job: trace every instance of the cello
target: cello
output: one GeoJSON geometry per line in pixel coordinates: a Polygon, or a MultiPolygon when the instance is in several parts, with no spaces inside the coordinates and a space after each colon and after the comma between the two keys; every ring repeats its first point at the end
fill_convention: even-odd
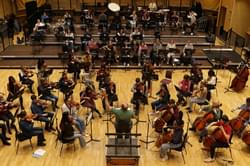
{"type": "Polygon", "coordinates": [[[208,123],[214,120],[215,119],[215,115],[213,111],[208,111],[210,112],[205,113],[203,117],[197,117],[194,122],[193,125],[195,129],[195,131],[200,131],[204,129],[206,127],[207,123],[208,123]]]}
{"type": "Polygon", "coordinates": [[[232,128],[234,132],[238,133],[242,131],[245,126],[244,125],[245,121],[249,119],[249,111],[245,110],[242,110],[237,117],[232,119],[232,120],[229,121],[229,123],[232,128]]]}
{"type": "Polygon", "coordinates": [[[250,143],[250,130],[247,130],[243,132],[242,137],[242,141],[248,145],[249,147],[250,143]]]}
{"type": "Polygon", "coordinates": [[[237,74],[232,81],[231,84],[230,88],[234,90],[236,92],[238,92],[242,90],[246,85],[246,83],[248,80],[249,73],[248,66],[245,64],[238,72],[237,74]]]}

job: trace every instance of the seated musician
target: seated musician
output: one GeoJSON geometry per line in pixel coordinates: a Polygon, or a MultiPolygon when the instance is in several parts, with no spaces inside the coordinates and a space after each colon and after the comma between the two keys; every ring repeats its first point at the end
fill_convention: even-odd
{"type": "Polygon", "coordinates": [[[185,24],[184,25],[184,31],[181,33],[186,34],[187,32],[187,28],[190,28],[191,30],[190,35],[194,35],[194,30],[196,22],[196,18],[197,14],[193,11],[190,10],[188,15],[187,16],[188,20],[189,18],[189,22],[185,24]]]}
{"type": "Polygon", "coordinates": [[[184,107],[187,103],[187,101],[183,98],[186,97],[186,98],[191,96],[192,95],[191,88],[191,83],[192,85],[189,75],[185,74],[182,81],[179,82],[179,84],[178,88],[176,87],[177,92],[177,96],[178,100],[177,103],[182,104],[184,107]]]}
{"type": "Polygon", "coordinates": [[[64,39],[65,34],[64,27],[63,19],[58,19],[58,20],[55,25],[54,28],[55,34],[56,39],[57,37],[57,41],[63,41],[64,39]]]}
{"type": "Polygon", "coordinates": [[[44,132],[42,128],[38,127],[34,127],[33,125],[34,125],[33,121],[32,121],[34,117],[37,117],[34,115],[29,115],[24,111],[23,111],[17,116],[20,118],[19,123],[19,127],[22,133],[25,137],[30,137],[37,136],[37,146],[44,146],[47,145],[43,142],[45,142],[44,132]]]}
{"type": "Polygon", "coordinates": [[[117,12],[116,12],[113,17],[111,27],[112,29],[117,30],[121,29],[121,17],[119,13],[117,12]]]}
{"type": "Polygon", "coordinates": [[[32,87],[34,83],[34,81],[29,78],[32,77],[33,77],[33,72],[27,69],[26,67],[22,66],[21,68],[20,77],[20,82],[21,80],[22,84],[24,84],[28,85],[28,87],[31,93],[34,93],[32,87]]]}
{"type": "Polygon", "coordinates": [[[215,89],[216,83],[217,83],[217,79],[215,73],[211,68],[208,72],[208,77],[206,81],[208,91],[209,90],[215,89]]]}
{"type": "Polygon", "coordinates": [[[1,131],[0,134],[0,138],[2,141],[4,145],[11,145],[10,141],[9,143],[8,140],[12,139],[6,136],[6,125],[2,123],[0,123],[0,127],[1,131]]]}
{"type": "Polygon", "coordinates": [[[135,44],[139,44],[143,39],[144,34],[143,36],[143,30],[138,28],[136,28],[131,32],[130,37],[130,39],[131,43],[135,44]]]}
{"type": "Polygon", "coordinates": [[[99,37],[100,43],[100,45],[101,47],[108,44],[110,37],[109,39],[109,34],[106,28],[104,27],[101,32],[99,37]]]}
{"type": "Polygon", "coordinates": [[[51,91],[53,90],[51,89],[54,89],[56,85],[56,83],[49,83],[48,80],[43,79],[42,78],[41,83],[38,87],[38,93],[39,97],[41,95],[40,99],[48,100],[52,102],[53,111],[56,111],[56,108],[60,108],[57,106],[58,98],[58,97],[54,95],[51,91]]]}
{"type": "Polygon", "coordinates": [[[98,89],[99,87],[99,89],[104,88],[105,80],[110,76],[110,72],[108,68],[107,69],[105,64],[101,64],[101,66],[98,72],[97,73],[96,81],[100,82],[99,83],[98,89]]]}
{"type": "Polygon", "coordinates": [[[73,54],[74,50],[74,43],[75,37],[73,32],[68,29],[66,29],[65,34],[65,44],[67,45],[68,49],[67,48],[68,51],[66,52],[72,52],[73,54]]]}
{"type": "Polygon", "coordinates": [[[143,65],[142,72],[142,80],[144,83],[145,87],[145,91],[146,93],[144,94],[149,94],[149,97],[152,97],[152,83],[154,72],[154,70],[152,65],[149,61],[147,62],[143,65]]]}
{"type": "Polygon", "coordinates": [[[38,86],[40,83],[40,79],[48,79],[48,77],[52,74],[53,70],[54,69],[49,69],[47,63],[43,60],[45,59],[39,59],[37,63],[37,70],[38,82],[38,86]]]}
{"type": "Polygon", "coordinates": [[[43,12],[43,15],[41,17],[41,21],[46,24],[47,23],[49,23],[49,17],[46,12],[43,12]]]}
{"type": "Polygon", "coordinates": [[[80,102],[83,107],[86,107],[91,109],[92,113],[95,112],[99,115],[100,119],[102,116],[100,112],[96,107],[95,99],[96,101],[98,97],[98,95],[95,91],[95,90],[88,86],[87,86],[84,91],[80,92],[80,102]]]}
{"type": "Polygon", "coordinates": [[[163,111],[161,110],[166,109],[166,107],[170,99],[170,94],[168,89],[166,85],[167,84],[161,84],[160,89],[156,94],[158,97],[159,95],[159,99],[155,101],[154,100],[151,104],[153,110],[156,111],[163,111]]]}
{"type": "MultiPolygon", "coordinates": [[[[183,131],[184,121],[182,120],[176,120],[178,121],[174,121],[172,128],[172,138],[170,142],[165,142],[161,145],[160,150],[160,158],[163,160],[168,160],[168,154],[172,148],[173,149],[178,148],[182,146],[183,137],[184,129],[183,131]]],[[[171,128],[170,126],[169,128],[171,128]]]]}
{"type": "Polygon", "coordinates": [[[119,32],[118,30],[115,37],[115,41],[117,42],[117,46],[120,47],[121,47],[125,46],[125,41],[127,40],[126,33],[125,33],[123,28],[121,28],[119,32]]]}
{"type": "Polygon", "coordinates": [[[103,47],[102,48],[104,49],[105,55],[104,59],[106,60],[107,65],[111,65],[115,63],[116,61],[115,53],[115,49],[112,43],[112,41],[110,41],[103,47]]]}
{"type": "Polygon", "coordinates": [[[84,33],[82,38],[81,36],[81,47],[82,51],[87,51],[87,48],[86,48],[88,44],[88,40],[89,42],[92,38],[92,34],[90,33],[88,28],[87,27],[84,33]]]}
{"type": "Polygon", "coordinates": [[[130,21],[129,22],[131,27],[131,31],[135,31],[133,30],[136,29],[137,25],[137,15],[135,9],[130,16],[130,21]]]}
{"type": "Polygon", "coordinates": [[[85,147],[86,143],[83,136],[82,135],[82,134],[74,130],[73,125],[72,127],[73,121],[74,121],[72,117],[69,113],[70,112],[65,112],[62,114],[62,118],[60,124],[61,134],[63,135],[61,135],[63,140],[71,140],[77,138],[79,139],[79,141],[81,148],[85,147]]]}
{"type": "Polygon", "coordinates": [[[198,103],[203,103],[207,100],[207,96],[208,92],[206,87],[206,83],[203,81],[201,81],[197,89],[193,91],[192,96],[190,98],[189,107],[186,109],[189,109],[189,112],[193,112],[192,107],[194,103],[200,104],[198,103]]]}
{"type": "Polygon", "coordinates": [[[80,134],[83,134],[85,131],[85,123],[83,119],[79,117],[78,112],[80,108],[80,104],[74,101],[73,98],[69,98],[64,100],[64,103],[61,108],[63,114],[67,112],[71,117],[72,122],[71,122],[78,130],[80,134]]]}
{"type": "Polygon", "coordinates": [[[17,82],[13,76],[9,76],[8,80],[7,89],[9,93],[7,99],[7,101],[13,101],[18,98],[19,98],[19,102],[20,102],[21,109],[24,109],[23,101],[23,97],[22,96],[24,92],[24,87],[18,82],[17,82]]]}
{"type": "Polygon", "coordinates": [[[194,87],[194,85],[198,85],[199,83],[203,78],[203,74],[201,68],[196,65],[193,65],[191,70],[190,71],[190,79],[192,83],[191,90],[192,92],[194,87]]]}
{"type": "Polygon", "coordinates": [[[64,19],[66,19],[71,18],[70,12],[69,14],[67,11],[64,15],[64,19]]]}
{"type": "Polygon", "coordinates": [[[144,64],[144,59],[145,61],[148,56],[148,48],[147,44],[143,41],[141,41],[141,42],[138,49],[138,66],[140,66],[144,64]]]}
{"type": "Polygon", "coordinates": [[[66,72],[64,72],[63,71],[62,76],[59,81],[59,88],[62,93],[63,93],[65,97],[63,98],[67,99],[73,94],[73,90],[76,84],[74,81],[69,79],[66,72]]]}
{"type": "MultiPolygon", "coordinates": [[[[214,141],[210,146],[211,147],[206,147],[204,148],[208,148],[210,152],[210,157],[204,160],[204,162],[213,162],[215,159],[215,149],[221,147],[229,147],[229,145],[232,135],[232,129],[230,125],[228,124],[229,120],[227,116],[228,115],[223,115],[222,120],[221,120],[218,122],[211,123],[207,128],[211,127],[212,126],[217,126],[217,128],[213,130],[220,130],[222,132],[221,139],[215,139],[215,143],[214,141]]],[[[203,141],[205,141],[204,139],[203,141]]]]}
{"type": "Polygon", "coordinates": [[[179,27],[180,23],[179,21],[179,17],[176,12],[177,11],[173,11],[172,15],[170,17],[170,26],[175,28],[179,27]]]}
{"type": "Polygon", "coordinates": [[[33,119],[35,120],[39,120],[38,121],[44,122],[46,123],[45,127],[45,131],[46,130],[50,132],[52,130],[56,130],[53,127],[53,120],[55,113],[53,112],[44,111],[48,108],[48,104],[46,102],[39,99],[38,100],[36,95],[32,95],[31,98],[32,102],[31,103],[31,110],[33,114],[37,115],[37,117],[33,119]]]}
{"type": "MultiPolygon", "coordinates": [[[[118,101],[118,97],[116,93],[116,85],[111,79],[111,77],[107,77],[105,80],[104,87],[102,87],[106,90],[105,91],[108,98],[109,103],[112,107],[114,105],[112,104],[116,101],[118,101]]],[[[102,100],[102,105],[104,110],[104,114],[106,110],[105,109],[105,105],[106,105],[105,103],[106,101],[103,97],[102,100]]]]}
{"type": "MultiPolygon", "coordinates": [[[[3,95],[1,93],[0,95],[0,120],[4,121],[6,123],[8,131],[11,135],[12,131],[11,133],[11,128],[15,128],[15,118],[11,111],[9,111],[13,108],[19,106],[15,104],[14,104],[11,102],[9,102],[5,100],[3,95]],[[11,120],[11,124],[10,122],[11,120]]],[[[16,114],[19,109],[20,108],[17,108],[16,112],[16,114]]]]}
{"type": "Polygon", "coordinates": [[[93,13],[89,10],[84,14],[83,21],[88,27],[93,24],[94,20],[93,19],[93,13]]]}
{"type": "MultiPolygon", "coordinates": [[[[106,94],[105,97],[106,102],[105,103],[107,112],[108,111],[110,111],[115,114],[116,119],[115,124],[115,129],[117,134],[118,134],[117,138],[122,138],[122,135],[119,135],[119,133],[131,133],[132,126],[132,120],[131,120],[134,116],[134,112],[128,109],[128,104],[121,104],[121,107],[119,108],[115,108],[111,106],[110,105],[108,100],[108,96],[106,94]]],[[[129,138],[129,135],[126,135],[125,138],[129,138]]]]}
{"type": "Polygon", "coordinates": [[[189,41],[188,41],[186,45],[184,47],[181,55],[180,58],[181,64],[182,62],[185,66],[192,65],[193,63],[192,55],[194,50],[193,44],[189,41]]]}
{"type": "Polygon", "coordinates": [[[176,48],[176,44],[174,40],[172,40],[167,44],[166,49],[168,51],[167,58],[167,64],[168,64],[172,65],[173,63],[173,56],[175,56],[176,48]]]}
{"type": "Polygon", "coordinates": [[[157,38],[155,42],[154,42],[151,54],[151,60],[153,65],[158,65],[156,66],[160,65],[160,62],[162,58],[161,58],[159,53],[161,53],[158,51],[162,49],[162,44],[160,40],[158,39],[157,38]]]}
{"type": "Polygon", "coordinates": [[[83,65],[84,71],[85,73],[89,73],[92,67],[92,63],[93,63],[92,59],[92,55],[88,52],[86,52],[83,57],[83,65]]]}
{"type": "Polygon", "coordinates": [[[140,104],[148,104],[148,100],[145,94],[144,87],[144,83],[139,79],[141,78],[136,78],[135,82],[131,90],[133,93],[132,99],[131,100],[131,104],[132,102],[135,106],[135,115],[138,116],[140,111],[140,104]]]}

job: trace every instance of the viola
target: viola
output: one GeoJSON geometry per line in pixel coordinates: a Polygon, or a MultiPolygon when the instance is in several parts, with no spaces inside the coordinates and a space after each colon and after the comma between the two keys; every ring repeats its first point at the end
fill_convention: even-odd
{"type": "Polygon", "coordinates": [[[208,123],[214,120],[215,119],[215,115],[213,111],[208,111],[210,112],[205,113],[203,117],[197,117],[194,122],[194,127],[196,131],[200,131],[204,129],[206,127],[207,123],[208,123]]]}
{"type": "Polygon", "coordinates": [[[230,88],[234,90],[235,92],[239,92],[240,91],[246,86],[246,82],[248,81],[249,71],[247,65],[244,65],[239,71],[232,81],[230,88]]]}

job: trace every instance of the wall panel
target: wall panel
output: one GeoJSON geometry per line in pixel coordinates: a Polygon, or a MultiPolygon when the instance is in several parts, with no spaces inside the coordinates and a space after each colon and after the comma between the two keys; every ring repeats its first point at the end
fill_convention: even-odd
{"type": "Polygon", "coordinates": [[[3,3],[2,4],[3,0],[0,0],[0,18],[4,18],[4,14],[3,3]]]}
{"type": "Polygon", "coordinates": [[[191,1],[193,0],[169,0],[169,6],[179,7],[180,6],[180,2],[181,2],[181,6],[184,7],[191,7],[191,1]]]}
{"type": "Polygon", "coordinates": [[[10,0],[1,0],[3,1],[3,5],[5,13],[5,15],[8,15],[13,13],[12,8],[12,1],[10,0]]]}

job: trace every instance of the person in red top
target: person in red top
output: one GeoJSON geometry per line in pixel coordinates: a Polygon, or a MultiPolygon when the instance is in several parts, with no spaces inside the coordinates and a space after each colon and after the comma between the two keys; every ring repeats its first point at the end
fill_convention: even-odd
{"type": "Polygon", "coordinates": [[[175,86],[176,89],[178,93],[177,92],[177,96],[178,100],[177,103],[182,104],[184,106],[185,106],[187,102],[186,101],[184,98],[185,97],[190,97],[192,95],[191,91],[190,87],[191,89],[191,81],[189,75],[185,74],[183,80],[179,83],[179,87],[177,87],[175,86]]]}
{"type": "Polygon", "coordinates": [[[213,162],[215,159],[215,149],[219,147],[228,147],[232,136],[232,129],[228,122],[229,122],[228,116],[227,115],[223,115],[221,120],[217,122],[212,123],[207,127],[212,126],[218,126],[221,130],[226,141],[215,140],[215,141],[210,147],[210,157],[204,160],[204,162],[213,162]]]}

